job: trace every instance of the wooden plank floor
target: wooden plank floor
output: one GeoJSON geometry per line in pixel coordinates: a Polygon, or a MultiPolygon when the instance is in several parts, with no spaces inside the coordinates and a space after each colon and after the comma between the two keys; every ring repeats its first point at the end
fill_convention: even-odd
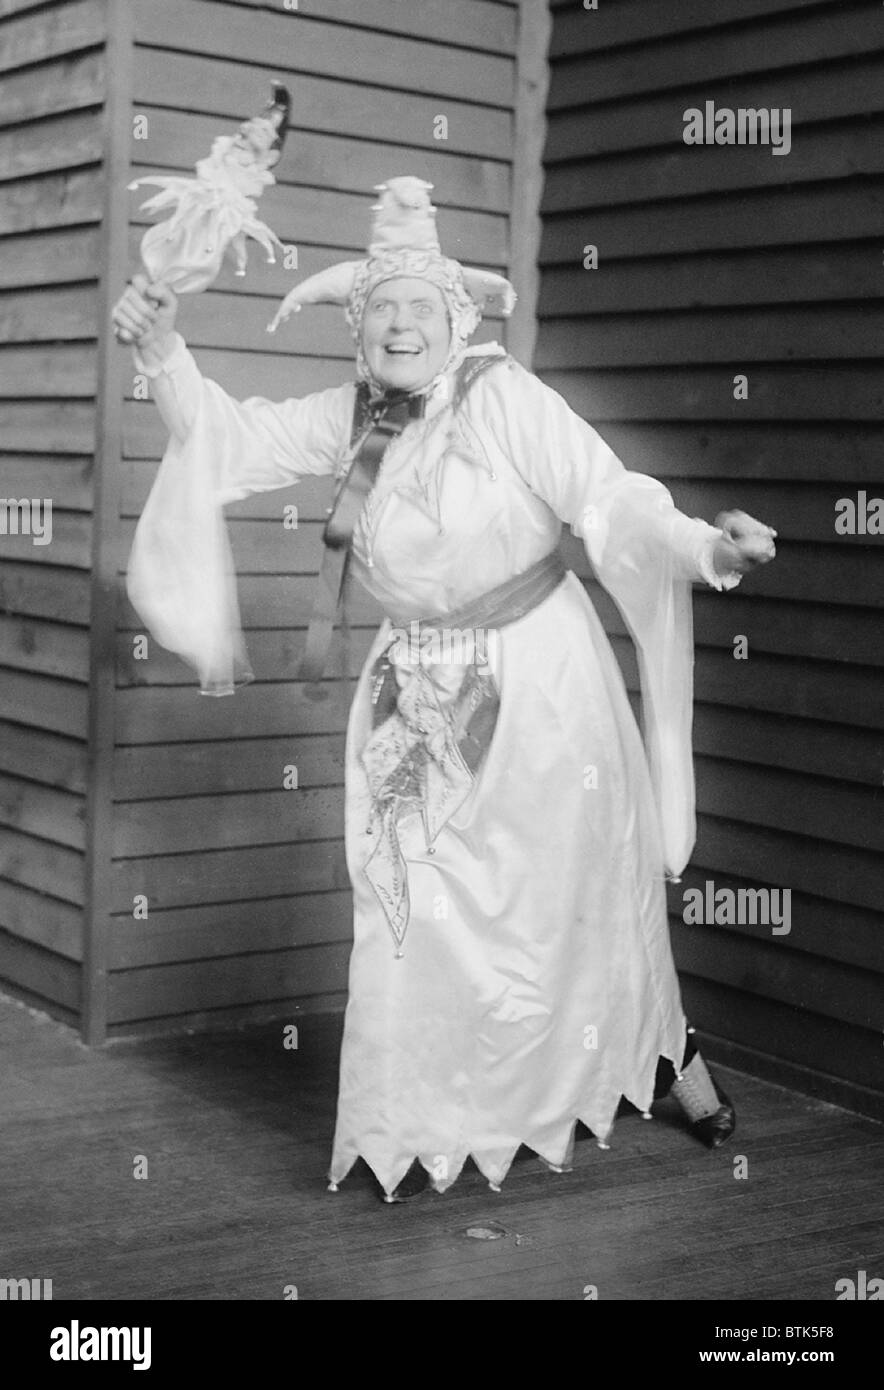
{"type": "Polygon", "coordinates": [[[444,1197],[430,1192],[408,1207],[385,1206],[375,1199],[367,1169],[355,1170],[337,1196],[324,1190],[333,1123],[340,1020],[301,1017],[298,1051],[284,1049],[282,1024],[218,1035],[119,1043],[92,1053],[61,1025],[0,997],[0,1277],[52,1278],[54,1299],[280,1300],[291,1284],[303,1300],[581,1300],[589,1284],[606,1300],[834,1300],[837,1278],[884,1275],[884,1127],[848,1112],[723,1069],[720,1073],[738,1108],[739,1129],[725,1149],[710,1154],[685,1133],[665,1102],[650,1124],[631,1111],[619,1120],[610,1152],[600,1151],[590,1137],[578,1144],[574,1173],[552,1175],[532,1156],[518,1160],[498,1196],[473,1168],[444,1197]],[[500,1223],[507,1235],[491,1242],[467,1238],[464,1229],[486,1221],[500,1223]],[[148,1158],[148,1180],[132,1178],[136,1154],[148,1158]],[[748,1159],[748,1179],[734,1178],[736,1156],[748,1159]]]}

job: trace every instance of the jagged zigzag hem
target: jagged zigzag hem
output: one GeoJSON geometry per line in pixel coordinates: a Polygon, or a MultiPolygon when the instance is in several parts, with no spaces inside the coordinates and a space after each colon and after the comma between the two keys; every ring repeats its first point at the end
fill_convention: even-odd
{"type": "Polygon", "coordinates": [[[564,1142],[534,1141],[529,1137],[519,1139],[504,1149],[504,1157],[491,1162],[467,1148],[451,1157],[437,1153],[428,1160],[416,1151],[398,1162],[388,1183],[382,1179],[374,1163],[360,1150],[353,1150],[342,1166],[331,1165],[328,1175],[331,1189],[335,1190],[346,1178],[359,1158],[363,1159],[386,1194],[390,1195],[417,1159],[430,1176],[432,1186],[439,1194],[447,1191],[459,1178],[469,1157],[494,1189],[501,1187],[520,1148],[527,1148],[552,1169],[568,1169],[574,1155],[576,1125],[581,1122],[594,1136],[599,1145],[607,1146],[614,1129],[617,1111],[623,1099],[645,1114],[653,1100],[653,1081],[640,1096],[621,1095],[606,1123],[581,1112],[564,1123],[567,1127],[564,1142]],[[435,1171],[440,1165],[440,1159],[444,1164],[446,1177],[440,1178],[435,1171]]]}

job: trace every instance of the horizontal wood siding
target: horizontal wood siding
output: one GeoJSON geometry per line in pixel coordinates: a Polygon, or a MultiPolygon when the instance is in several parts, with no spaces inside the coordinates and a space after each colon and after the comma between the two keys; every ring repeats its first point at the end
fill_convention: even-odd
{"type": "MultiPolygon", "coordinates": [[[[689,1013],[724,1057],[872,1110],[881,1109],[884,945],[881,928],[882,844],[882,539],[868,534],[839,536],[834,528],[838,498],[884,495],[881,226],[884,209],[884,11],[879,7],[812,0],[603,1],[595,12],[554,0],[537,368],[606,437],[627,465],[664,479],[682,510],[712,520],[719,508],[737,505],[778,528],[778,560],[727,596],[698,590],[695,597],[698,841],[683,883],[669,887],[674,946],[689,1013]],[[709,100],[720,107],[791,108],[791,153],[777,156],[764,146],[685,146],[682,113],[709,100]],[[791,932],[776,936],[766,926],[685,925],[682,894],[711,880],[720,888],[779,888],[791,890],[791,932]],[[748,399],[735,399],[735,375],[748,376],[748,399]],[[598,270],[582,268],[589,245],[598,247],[598,270]],[[739,634],[748,638],[749,660],[734,659],[739,634]]],[[[572,544],[568,552],[588,581],[636,698],[638,674],[623,624],[572,544]]]]}
{"type": "Polygon", "coordinates": [[[102,176],[106,13],[104,0],[35,5],[7,0],[0,14],[0,499],[51,499],[53,537],[48,545],[36,545],[32,534],[14,535],[0,522],[0,980],[73,1023],[80,1013],[85,883],[87,745],[93,454],[96,426],[99,246],[102,176]]]}
{"type": "MultiPolygon", "coordinates": [[[[336,638],[327,703],[309,703],[292,677],[303,649],[330,490],[327,480],[307,480],[298,487],[256,497],[228,509],[255,684],[224,700],[204,700],[184,665],[152,643],[146,661],[134,656],[140,622],[123,597],[118,632],[112,926],[109,939],[108,1027],[110,1034],[218,1022],[342,1003],[351,931],[351,904],[343,850],[343,741],[351,686],[341,680],[342,649],[336,638]],[[284,506],[298,505],[298,532],[283,530],[284,506]],[[283,789],[285,767],[298,768],[298,790],[283,789]],[[137,894],[148,899],[147,920],[132,917],[137,894]]],[[[190,170],[215,138],[264,103],[273,76],[285,81],[293,94],[292,126],[275,186],[262,198],[261,215],[298,254],[297,270],[269,264],[254,246],[244,280],[226,268],[210,292],[181,301],[180,326],[203,371],[235,395],[283,399],[352,379],[352,345],[339,310],[312,309],[269,338],[265,326],[292,283],[366,247],[373,185],[395,174],[416,173],[433,181],[443,247],[477,265],[508,269],[518,5],[478,0],[392,4],[385,0],[333,0],[287,13],[281,5],[190,0],[138,0],[132,114],[146,116],[148,139],[132,141],[132,175],[190,170]],[[448,117],[448,140],[434,139],[436,116],[448,117]]],[[[139,399],[133,382],[124,405],[119,564],[122,575],[134,528],[164,446],[164,428],[152,403],[139,399]]],[[[379,615],[372,604],[357,599],[348,661],[355,675],[379,615]]],[[[130,262],[135,269],[146,218],[138,209],[148,189],[130,196],[130,262]]],[[[499,336],[501,324],[489,321],[484,336],[499,336]]]]}

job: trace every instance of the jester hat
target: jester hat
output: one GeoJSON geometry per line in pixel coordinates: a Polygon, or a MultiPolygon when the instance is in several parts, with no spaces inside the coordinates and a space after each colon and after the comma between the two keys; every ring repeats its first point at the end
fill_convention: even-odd
{"type": "Polygon", "coordinates": [[[310,277],[288,293],[268,328],[271,332],[305,304],[331,303],[343,306],[357,346],[360,376],[368,375],[361,349],[362,318],[367,300],[375,288],[384,281],[405,276],[427,280],[441,291],[452,323],[452,357],[465,345],[489,304],[496,303],[504,317],[512,313],[517,297],[509,280],[490,271],[466,267],[442,254],[436,227],[436,209],[428,198],[433,185],[413,176],[401,176],[375,187],[381,199],[373,205],[374,223],[367,259],[342,262],[310,277]]]}

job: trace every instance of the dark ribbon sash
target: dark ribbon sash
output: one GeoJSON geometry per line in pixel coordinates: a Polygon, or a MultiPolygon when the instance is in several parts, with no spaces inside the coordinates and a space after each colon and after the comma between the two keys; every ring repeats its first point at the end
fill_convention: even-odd
{"type": "MultiPolygon", "coordinates": [[[[424,417],[427,395],[390,391],[379,397],[371,397],[366,383],[360,383],[357,392],[351,443],[365,430],[348,473],[339,491],[323,533],[324,548],[317,589],[308,629],[305,653],[295,677],[306,685],[305,692],[312,699],[322,698],[324,693],[319,683],[325,669],[334,625],[343,607],[350,550],[354,531],[367,497],[374,487],[386,449],[412,420],[424,417]]],[[[486,370],[505,359],[497,353],[467,358],[455,373],[452,406],[457,411],[474,381],[486,370]]]]}
{"type": "Polygon", "coordinates": [[[342,601],[347,574],[347,566],[353,534],[366,499],[374,487],[386,449],[411,420],[424,417],[427,397],[400,392],[388,392],[382,397],[369,400],[363,391],[362,400],[358,398],[354,430],[361,415],[366,414],[370,425],[357,450],[347,475],[340,489],[323,532],[324,551],[318,578],[318,585],[308,629],[305,653],[297,673],[297,679],[313,687],[308,693],[315,699],[320,692],[317,687],[325,668],[333,629],[342,601]]]}

